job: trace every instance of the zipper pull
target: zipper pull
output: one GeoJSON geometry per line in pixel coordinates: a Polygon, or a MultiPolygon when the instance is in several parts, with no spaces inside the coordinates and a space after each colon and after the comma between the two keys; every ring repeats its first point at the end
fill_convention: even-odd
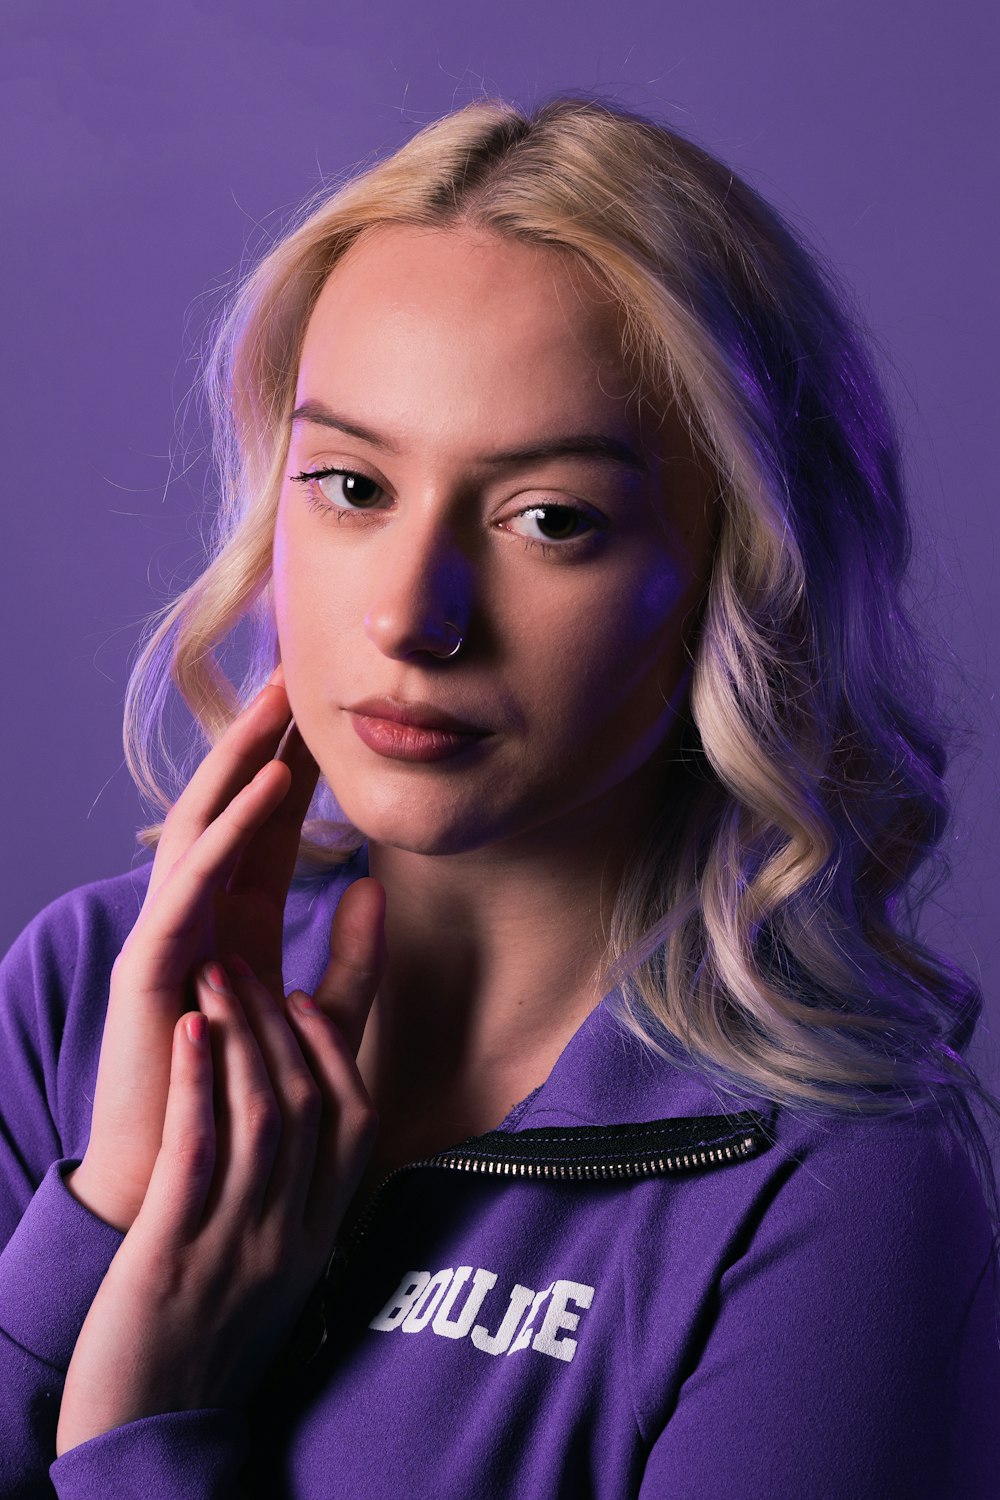
{"type": "Polygon", "coordinates": [[[325,1305],[335,1294],[338,1289],[338,1284],[342,1281],[351,1258],[350,1253],[346,1245],[338,1241],[334,1245],[320,1286],[322,1293],[322,1299],[325,1305]]]}
{"type": "Polygon", "coordinates": [[[332,1289],[339,1280],[348,1261],[348,1253],[343,1245],[335,1243],[323,1275],[313,1288],[286,1342],[273,1362],[259,1389],[261,1394],[286,1392],[291,1381],[316,1359],[328,1341],[327,1300],[332,1289]]]}
{"type": "Polygon", "coordinates": [[[326,1344],[328,1335],[327,1318],[328,1308],[343,1276],[350,1258],[348,1250],[343,1244],[336,1242],[329,1258],[323,1277],[314,1290],[307,1308],[308,1317],[301,1338],[296,1338],[296,1352],[302,1366],[311,1364],[326,1344]]]}

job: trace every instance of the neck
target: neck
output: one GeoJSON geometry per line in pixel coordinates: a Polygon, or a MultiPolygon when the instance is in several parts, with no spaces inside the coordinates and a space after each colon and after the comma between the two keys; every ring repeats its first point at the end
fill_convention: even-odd
{"type": "Polygon", "coordinates": [[[625,867],[648,820],[648,797],[624,806],[621,795],[572,818],[558,835],[550,824],[530,836],[457,854],[432,855],[369,843],[369,868],[387,893],[386,935],[388,962],[358,1056],[359,1069],[385,1126],[430,1113],[477,1130],[492,1128],[519,1099],[543,1082],[563,1047],[604,993],[601,969],[613,907],[625,867]]]}

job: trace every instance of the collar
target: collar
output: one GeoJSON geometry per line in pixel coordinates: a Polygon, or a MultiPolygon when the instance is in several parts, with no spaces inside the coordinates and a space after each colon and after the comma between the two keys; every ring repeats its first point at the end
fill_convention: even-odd
{"type": "MultiPolygon", "coordinates": [[[[774,1102],[696,1063],[674,1039],[664,1037],[665,1056],[660,1056],[636,1038],[620,1018],[621,991],[612,989],[586,1017],[560,1053],[546,1081],[515,1106],[498,1127],[433,1157],[435,1164],[506,1174],[590,1177],[617,1175],[642,1175],[718,1164],[756,1153],[772,1141],[777,1111],[774,1102]]],[[[334,906],[347,885],[369,873],[367,844],[332,874],[296,882],[296,899],[286,911],[289,969],[288,987],[300,986],[311,993],[328,961],[328,934],[334,906]]]]}

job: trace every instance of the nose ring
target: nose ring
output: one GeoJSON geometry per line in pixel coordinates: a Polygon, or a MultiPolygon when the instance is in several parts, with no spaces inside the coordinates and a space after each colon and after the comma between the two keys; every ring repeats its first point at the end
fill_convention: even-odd
{"type": "Polygon", "coordinates": [[[450,622],[446,622],[446,628],[454,631],[457,637],[455,645],[450,651],[432,653],[446,659],[450,659],[456,656],[462,647],[464,639],[458,626],[450,622]]]}

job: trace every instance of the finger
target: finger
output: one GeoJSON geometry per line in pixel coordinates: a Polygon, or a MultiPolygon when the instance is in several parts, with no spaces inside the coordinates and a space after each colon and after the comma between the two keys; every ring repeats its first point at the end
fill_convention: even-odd
{"type": "Polygon", "coordinates": [[[360,1075],[353,1051],[337,1025],[301,991],[293,991],[289,999],[288,1014],[323,1098],[323,1112],[316,1145],[314,1170],[303,1217],[307,1235],[319,1246],[329,1249],[359,1184],[377,1135],[378,1117],[360,1075]]]}
{"type": "Polygon", "coordinates": [[[229,895],[239,895],[249,890],[269,898],[279,911],[283,905],[297,860],[302,826],[319,778],[319,768],[293,719],[276,759],[289,766],[291,780],[289,792],[244,846],[229,882],[229,895]]]}
{"type": "Polygon", "coordinates": [[[271,680],[235,718],[215,745],[208,751],[167,816],[157,848],[146,897],[148,902],[168,877],[177,860],[228,805],[236,795],[274,755],[288,726],[291,712],[282,680],[271,680]]]}
{"type": "Polygon", "coordinates": [[[262,824],[289,790],[288,768],[270,760],[173,865],[153,904],[145,907],[115,962],[133,995],[173,989],[187,979],[191,966],[191,931],[211,926],[212,909],[218,887],[225,885],[249,836],[262,824]]]}
{"type": "Polygon", "coordinates": [[[226,970],[231,976],[265,1062],[282,1117],[281,1136],[261,1211],[263,1218],[276,1211],[301,1225],[314,1172],[316,1149],[324,1103],[320,1088],[289,1021],[283,999],[280,1005],[270,991],[237,954],[227,957],[226,970]]]}
{"type": "Polygon", "coordinates": [[[241,1001],[220,964],[213,963],[198,971],[197,984],[199,1004],[210,1022],[217,1084],[215,1095],[218,1170],[210,1193],[206,1212],[213,1213],[218,1209],[237,1221],[254,1223],[259,1219],[280,1142],[283,1121],[268,1070],[241,1001]]]}
{"type": "Polygon", "coordinates": [[[162,1143],[152,1171],[146,1195],[135,1222],[148,1226],[151,1219],[157,1235],[175,1246],[191,1241],[199,1230],[216,1163],[216,1136],[213,1106],[213,1065],[206,1018],[197,1012],[187,1012],[174,1027],[169,1089],[163,1127],[162,1143]]]}
{"type": "Polygon", "coordinates": [[[287,783],[288,770],[266,771],[272,781],[247,788],[186,858],[173,870],[156,903],[140,917],[113,964],[94,1100],[95,1125],[85,1162],[100,1199],[111,1205],[118,1216],[134,1217],[142,1203],[160,1144],[169,1082],[172,1036],[179,1014],[191,1005],[194,989],[191,972],[211,937],[213,922],[211,879],[224,879],[226,863],[235,859],[245,824],[263,816],[287,783]],[[122,1154],[113,1143],[127,1131],[126,1167],[113,1166],[122,1154]]]}
{"type": "Polygon", "coordinates": [[[245,841],[225,888],[216,893],[214,950],[224,954],[232,949],[246,956],[259,978],[277,998],[283,996],[283,965],[281,935],[284,908],[299,852],[302,828],[320,772],[293,719],[275,759],[290,770],[291,780],[287,794],[245,841]]]}
{"type": "Polygon", "coordinates": [[[343,1036],[353,1057],[357,1056],[370,1010],[386,965],[385,922],[385,890],[373,877],[365,877],[352,883],[341,897],[331,926],[329,963],[314,993],[314,999],[322,1011],[333,1020],[343,1036]]]}

